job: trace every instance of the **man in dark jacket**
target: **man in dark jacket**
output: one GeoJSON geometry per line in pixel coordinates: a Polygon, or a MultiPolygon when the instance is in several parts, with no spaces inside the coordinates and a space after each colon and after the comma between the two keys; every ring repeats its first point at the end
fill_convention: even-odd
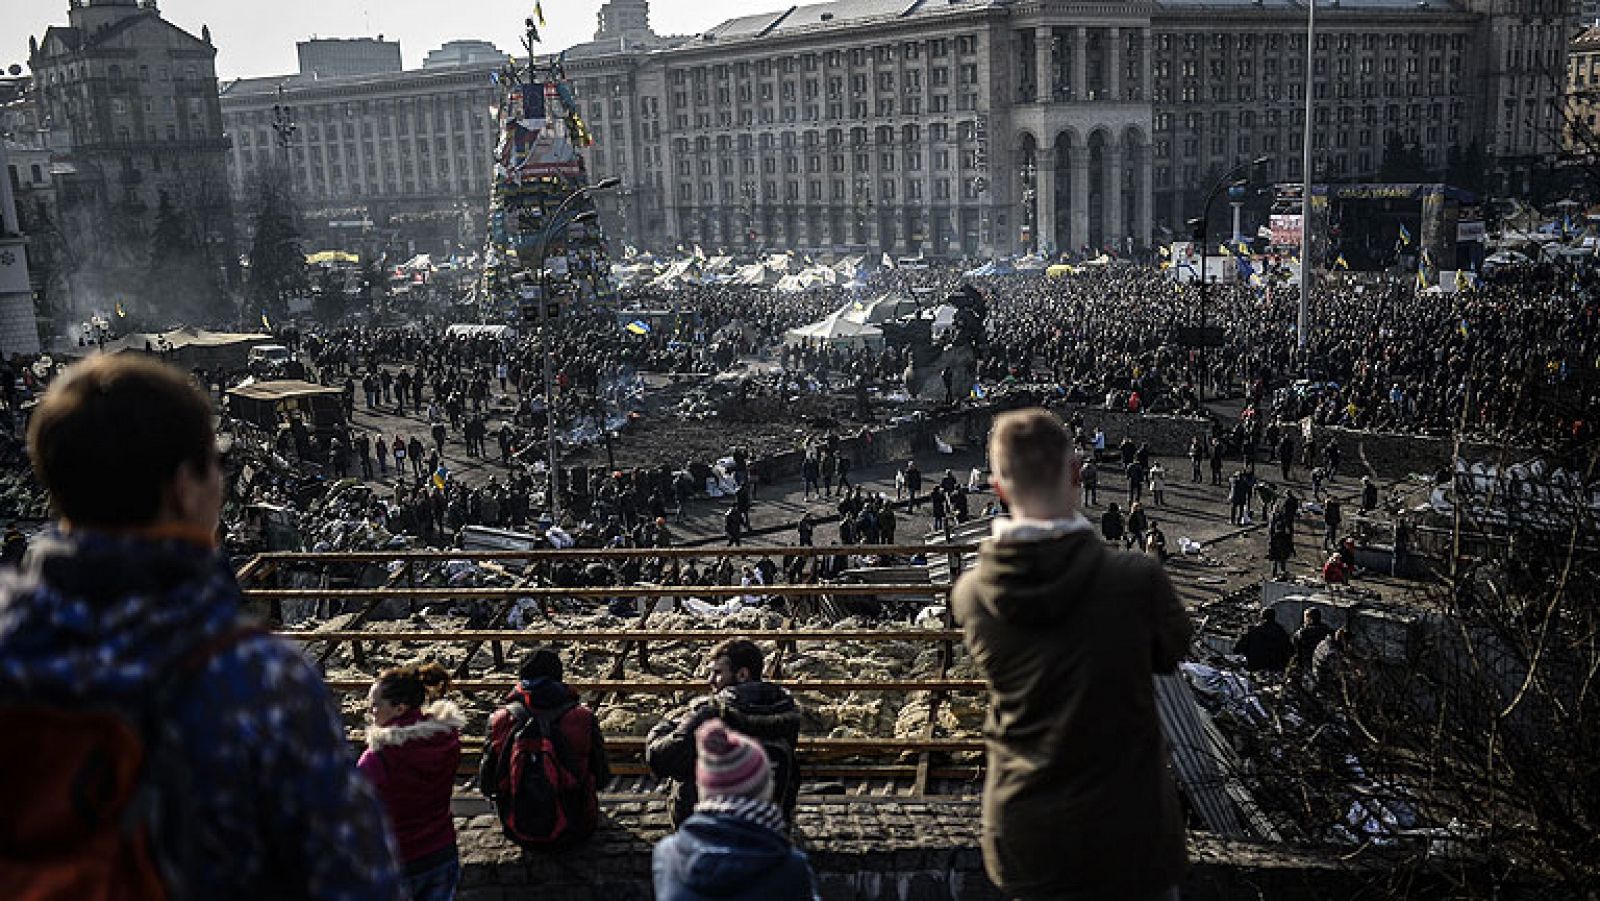
{"type": "Polygon", "coordinates": [[[1274,610],[1270,607],[1262,609],[1259,622],[1248,630],[1235,644],[1232,653],[1245,657],[1246,668],[1251,671],[1283,672],[1292,657],[1292,645],[1290,635],[1276,620],[1274,610]]]}
{"type": "Polygon", "coordinates": [[[953,592],[953,610],[973,659],[989,687],[989,710],[984,727],[988,759],[983,800],[982,848],[988,874],[1007,898],[1173,899],[1186,862],[1183,820],[1155,707],[1153,674],[1172,672],[1187,650],[1192,630],[1188,618],[1160,565],[1147,556],[1113,551],[1093,535],[1093,526],[1078,513],[1078,462],[1068,434],[1054,414],[1034,409],[1006,413],[997,419],[989,442],[995,492],[1010,505],[1012,516],[996,520],[993,538],[982,544],[977,565],[960,579],[953,592]]]}
{"type": "MultiPolygon", "coordinates": [[[[209,404],[183,374],[140,355],[94,356],[57,379],[32,415],[27,442],[36,474],[49,492],[62,526],[36,539],[20,575],[0,579],[0,734],[38,741],[9,749],[0,779],[12,849],[62,834],[48,811],[69,806],[52,788],[111,773],[119,750],[108,723],[96,732],[109,740],[79,755],[85,768],[72,772],[64,719],[124,710],[123,724],[138,729],[136,714],[162,692],[171,692],[157,713],[166,730],[144,737],[165,762],[145,782],[167,814],[154,835],[154,857],[177,870],[193,898],[292,897],[398,899],[402,894],[392,838],[372,788],[351,763],[349,742],[320,675],[294,646],[243,627],[239,587],[216,542],[223,487],[209,404]],[[55,756],[31,756],[26,748],[50,747],[54,735],[55,756]]],[[[138,810],[99,795],[71,823],[140,821],[138,810]]],[[[39,892],[8,866],[5,897],[34,897],[39,892]]],[[[86,830],[70,832],[86,849],[116,846],[96,844],[86,830]]],[[[75,894],[87,896],[95,887],[78,882],[75,894]]]]}
{"type": "Polygon", "coordinates": [[[1300,672],[1309,672],[1317,646],[1334,631],[1322,621],[1321,610],[1315,607],[1309,607],[1304,611],[1302,627],[1295,632],[1293,638],[1294,660],[1300,672]]]}
{"type": "Polygon", "coordinates": [[[671,820],[675,828],[692,814],[697,800],[695,781],[695,733],[702,723],[715,718],[760,742],[776,770],[773,798],[791,822],[800,783],[794,760],[800,725],[800,709],[790,693],[779,685],[762,680],[763,654],[754,642],[744,639],[729,639],[711,651],[708,678],[714,693],[697,699],[686,708],[668,715],[649,732],[645,761],[654,775],[674,780],[671,820]]]}

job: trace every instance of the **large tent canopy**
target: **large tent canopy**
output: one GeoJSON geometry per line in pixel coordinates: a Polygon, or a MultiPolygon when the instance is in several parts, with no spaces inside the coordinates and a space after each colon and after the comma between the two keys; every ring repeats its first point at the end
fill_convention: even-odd
{"type": "Polygon", "coordinates": [[[811,342],[820,342],[838,346],[854,348],[863,346],[874,347],[881,345],[883,340],[883,330],[876,326],[851,321],[845,317],[848,307],[835,311],[823,319],[808,325],[789,330],[785,336],[786,342],[792,344],[811,342]]]}

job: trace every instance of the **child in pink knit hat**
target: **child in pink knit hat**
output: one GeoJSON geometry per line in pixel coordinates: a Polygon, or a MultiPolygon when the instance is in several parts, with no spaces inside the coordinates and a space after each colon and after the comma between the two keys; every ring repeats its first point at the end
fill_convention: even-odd
{"type": "Polygon", "coordinates": [[[657,901],[695,901],[709,898],[757,901],[812,901],[817,897],[807,856],[789,842],[781,808],[771,800],[773,781],[771,765],[759,741],[729,729],[721,720],[711,719],[696,728],[696,782],[699,800],[692,814],[675,833],[660,841],[653,851],[653,878],[657,901]]]}

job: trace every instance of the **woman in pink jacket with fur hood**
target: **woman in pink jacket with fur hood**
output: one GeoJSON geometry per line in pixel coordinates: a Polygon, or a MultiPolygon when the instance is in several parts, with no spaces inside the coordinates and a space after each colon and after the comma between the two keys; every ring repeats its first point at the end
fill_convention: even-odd
{"type": "Polygon", "coordinates": [[[441,698],[450,686],[450,675],[436,662],[392,668],[380,674],[369,692],[369,724],[367,746],[357,765],[374,785],[387,812],[396,841],[408,891],[413,901],[450,901],[461,873],[451,806],[451,795],[460,758],[460,732],[465,720],[455,704],[441,698]]]}

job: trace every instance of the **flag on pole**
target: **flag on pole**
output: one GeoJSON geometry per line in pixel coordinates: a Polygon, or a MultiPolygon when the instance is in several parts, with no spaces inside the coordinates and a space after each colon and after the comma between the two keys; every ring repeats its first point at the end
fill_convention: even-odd
{"type": "Polygon", "coordinates": [[[270,329],[271,327],[265,309],[261,308],[260,317],[263,328],[270,329]]]}
{"type": "Polygon", "coordinates": [[[1335,268],[1347,270],[1350,268],[1345,256],[1341,253],[1335,258],[1335,268]]]}
{"type": "Polygon", "coordinates": [[[449,474],[445,465],[441,463],[432,475],[432,481],[435,487],[441,490],[445,488],[449,478],[449,474]]]}
{"type": "Polygon", "coordinates": [[[1412,234],[1403,222],[1399,224],[1399,237],[1403,246],[1409,246],[1412,241],[1412,234]]]}
{"type": "Polygon", "coordinates": [[[126,318],[126,313],[122,303],[119,299],[116,304],[115,311],[116,309],[116,315],[120,318],[126,318]]]}
{"type": "Polygon", "coordinates": [[[542,9],[542,2],[536,0],[534,7],[534,16],[539,26],[543,27],[547,24],[542,9]]]}

